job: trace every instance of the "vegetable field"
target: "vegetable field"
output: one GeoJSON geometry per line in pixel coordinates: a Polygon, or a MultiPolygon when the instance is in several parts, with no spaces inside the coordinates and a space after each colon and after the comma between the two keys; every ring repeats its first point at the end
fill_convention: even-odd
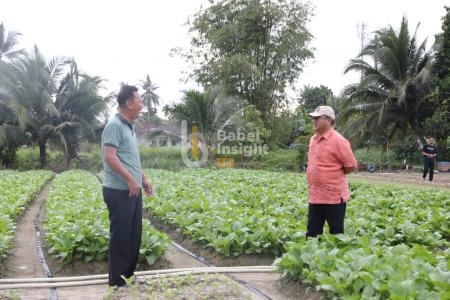
{"type": "Polygon", "coordinates": [[[225,256],[258,253],[270,253],[282,256],[275,262],[285,277],[313,285],[333,296],[354,299],[364,298],[383,299],[447,299],[450,295],[449,248],[450,196],[447,191],[399,188],[393,186],[379,186],[363,183],[351,184],[352,200],[348,203],[346,221],[346,234],[336,236],[324,235],[318,239],[305,239],[307,212],[307,186],[304,177],[297,175],[259,171],[231,170],[216,171],[200,170],[185,170],[177,173],[147,169],[146,173],[155,186],[156,197],[146,199],[145,206],[155,215],[176,227],[185,235],[210,247],[225,256]]]}
{"type": "MultiPolygon", "coordinates": [[[[85,171],[76,170],[62,173],[55,178],[47,200],[45,224],[46,240],[50,253],[64,262],[72,262],[73,260],[98,261],[106,260],[109,240],[109,227],[108,212],[103,199],[101,185],[95,176],[85,171]]],[[[143,220],[142,244],[140,250],[139,263],[145,263],[151,266],[164,252],[168,242],[168,237],[163,233],[159,232],[151,226],[148,220],[143,220]]]]}
{"type": "Polygon", "coordinates": [[[53,173],[49,171],[29,171],[25,172],[7,171],[1,171],[0,174],[0,236],[0,260],[5,257],[11,249],[15,226],[16,219],[22,214],[25,209],[28,202],[33,199],[46,183],[53,177],[53,173]]]}
{"type": "MultiPolygon", "coordinates": [[[[327,233],[316,239],[305,239],[308,206],[307,201],[308,188],[304,175],[261,171],[188,169],[177,172],[149,169],[144,171],[154,187],[155,196],[144,198],[144,209],[157,219],[168,224],[201,247],[208,247],[223,256],[233,258],[262,254],[274,256],[274,264],[285,279],[311,286],[330,298],[355,299],[450,299],[450,229],[450,195],[446,190],[409,188],[358,182],[350,184],[352,199],[347,205],[345,234],[332,236],[327,233]]],[[[70,170],[57,175],[46,171],[15,172],[0,171],[1,208],[0,225],[0,253],[5,259],[11,250],[16,221],[30,201],[50,179],[54,177],[45,205],[45,217],[43,221],[44,243],[49,254],[66,266],[75,261],[106,261],[109,235],[108,213],[102,195],[102,186],[94,174],[80,170],[70,170]]],[[[144,218],[139,264],[152,265],[169,247],[169,235],[156,229],[144,218]]]]}

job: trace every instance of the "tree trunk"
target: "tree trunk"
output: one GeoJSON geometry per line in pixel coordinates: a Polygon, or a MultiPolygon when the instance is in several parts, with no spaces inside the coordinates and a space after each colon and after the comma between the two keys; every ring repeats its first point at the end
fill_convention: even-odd
{"type": "Polygon", "coordinates": [[[40,142],[39,144],[40,160],[41,168],[45,168],[47,164],[46,149],[46,142],[44,141],[45,142],[40,142]]]}

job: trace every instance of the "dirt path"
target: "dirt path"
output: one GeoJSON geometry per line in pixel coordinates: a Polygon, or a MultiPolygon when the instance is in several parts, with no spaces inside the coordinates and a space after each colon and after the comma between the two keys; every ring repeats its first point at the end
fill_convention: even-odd
{"type": "MultiPolygon", "coordinates": [[[[163,221],[151,214],[147,213],[146,216],[157,229],[166,233],[176,242],[186,249],[204,258],[214,265],[219,267],[234,266],[254,266],[258,265],[263,266],[272,265],[275,257],[268,255],[244,255],[234,258],[235,257],[224,258],[211,249],[192,241],[187,237],[177,232],[163,221]]],[[[264,293],[272,299],[288,300],[301,299],[312,300],[319,299],[324,296],[313,289],[306,290],[307,288],[298,284],[288,284],[280,288],[281,273],[240,273],[231,275],[235,278],[245,282],[264,293]]]]}
{"type": "Polygon", "coordinates": [[[409,172],[399,171],[397,172],[387,172],[373,173],[363,172],[353,173],[348,176],[350,181],[354,180],[358,181],[359,180],[372,182],[379,183],[394,184],[400,186],[417,187],[442,188],[450,190],[450,173],[446,173],[442,172],[434,174],[433,182],[423,181],[421,173],[413,172],[409,172]]]}
{"type": "MultiPolygon", "coordinates": [[[[42,203],[46,200],[51,183],[50,181],[42,190],[32,202],[28,204],[28,207],[19,221],[16,228],[13,250],[11,255],[8,259],[6,269],[7,269],[5,278],[26,278],[45,277],[43,269],[36,250],[36,235],[34,225],[34,220],[39,211],[42,203]]],[[[20,292],[21,299],[50,299],[50,289],[42,289],[38,291],[25,290],[20,292]]],[[[11,294],[4,291],[1,291],[3,295],[8,295],[11,294]]]]}
{"type": "MultiPolygon", "coordinates": [[[[81,299],[91,300],[102,299],[108,295],[108,285],[96,285],[94,286],[88,286],[73,288],[74,287],[58,288],[58,293],[59,299],[76,300],[81,299]]],[[[170,261],[170,268],[178,268],[201,267],[205,267],[205,264],[195,259],[176,248],[171,243],[163,257],[164,260],[170,261]]],[[[242,293],[244,299],[264,299],[253,294],[250,290],[243,288],[242,293]]],[[[125,295],[124,299],[131,299],[130,295],[125,295]]],[[[284,299],[282,298],[273,298],[276,299],[284,299]]]]}

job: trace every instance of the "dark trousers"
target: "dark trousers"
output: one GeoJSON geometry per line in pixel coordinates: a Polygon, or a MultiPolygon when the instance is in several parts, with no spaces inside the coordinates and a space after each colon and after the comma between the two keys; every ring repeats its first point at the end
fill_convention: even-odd
{"type": "Polygon", "coordinates": [[[121,278],[122,274],[126,278],[133,276],[137,263],[141,241],[142,225],[142,194],[140,191],[139,196],[129,198],[129,190],[120,190],[103,187],[103,196],[109,212],[110,228],[110,235],[108,255],[109,281],[109,286],[121,286],[125,285],[125,281],[121,278]]]}
{"type": "Polygon", "coordinates": [[[424,161],[424,165],[423,178],[425,179],[427,175],[428,171],[430,171],[429,177],[429,181],[431,181],[433,180],[434,168],[434,160],[430,160],[426,159],[424,161]]]}
{"type": "Polygon", "coordinates": [[[342,202],[338,204],[309,204],[308,211],[307,237],[315,237],[323,233],[323,227],[326,220],[328,224],[330,229],[329,232],[332,234],[344,233],[344,220],[345,216],[346,204],[341,200],[342,202]]]}

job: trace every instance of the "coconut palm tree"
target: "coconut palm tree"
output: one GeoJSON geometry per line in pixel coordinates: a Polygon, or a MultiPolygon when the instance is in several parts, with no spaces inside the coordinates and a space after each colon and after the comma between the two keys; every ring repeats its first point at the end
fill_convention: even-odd
{"type": "Polygon", "coordinates": [[[7,33],[5,27],[3,23],[1,23],[0,26],[0,60],[2,60],[6,58],[10,59],[15,57],[18,55],[23,53],[23,50],[14,50],[15,47],[18,43],[18,38],[21,34],[17,32],[11,31],[7,33]]]}
{"type": "Polygon", "coordinates": [[[18,147],[26,141],[26,136],[23,131],[20,127],[15,116],[14,112],[8,107],[1,102],[0,103],[0,164],[7,168],[11,165],[14,159],[18,147]]]}
{"type": "Polygon", "coordinates": [[[73,60],[70,70],[60,82],[56,95],[55,105],[59,112],[58,123],[70,122],[71,126],[66,126],[62,131],[65,140],[66,160],[67,166],[70,166],[70,161],[78,156],[79,150],[82,140],[95,140],[96,136],[95,132],[103,125],[98,118],[107,113],[107,103],[109,98],[104,98],[98,94],[101,85],[102,79],[90,76],[79,71],[77,64],[73,60]]]}
{"type": "Polygon", "coordinates": [[[57,122],[60,114],[54,103],[53,99],[57,91],[58,82],[64,71],[65,66],[71,61],[65,58],[55,57],[47,61],[35,45],[33,52],[17,57],[8,64],[4,63],[0,63],[0,102],[12,112],[17,125],[31,136],[32,141],[39,146],[41,167],[45,167],[46,163],[46,144],[49,139],[57,139],[65,146],[63,131],[65,127],[73,125],[69,122],[57,122]]]}
{"type": "Polygon", "coordinates": [[[345,135],[358,142],[381,138],[383,144],[385,145],[412,135],[420,134],[422,130],[421,123],[429,113],[430,108],[429,104],[432,85],[430,69],[431,65],[431,53],[426,48],[426,40],[418,44],[417,35],[417,27],[412,37],[409,32],[407,19],[403,18],[399,30],[395,31],[391,26],[376,31],[373,39],[362,51],[357,58],[351,60],[346,68],[345,73],[352,71],[362,72],[363,76],[360,82],[346,87],[343,91],[344,100],[337,120],[345,135]],[[367,58],[371,58],[372,63],[367,62],[367,58]]]}
{"type": "Polygon", "coordinates": [[[206,96],[206,94],[199,91],[193,90],[184,91],[184,95],[182,99],[182,102],[174,104],[166,109],[172,119],[179,121],[185,120],[188,124],[189,129],[194,123],[199,126],[204,135],[211,130],[213,125],[214,115],[213,104],[214,106],[214,99],[206,96]]]}
{"type": "Polygon", "coordinates": [[[184,95],[180,103],[164,106],[163,111],[170,119],[180,122],[186,121],[189,129],[193,124],[197,125],[208,143],[213,142],[218,129],[234,129],[242,123],[242,118],[244,110],[244,101],[240,98],[228,95],[222,87],[212,87],[203,92],[192,90],[184,91],[184,95]]]}
{"type": "Polygon", "coordinates": [[[150,80],[149,75],[147,75],[145,79],[140,82],[142,88],[144,92],[141,96],[145,107],[146,107],[147,111],[146,119],[150,119],[151,115],[155,114],[155,110],[158,105],[159,107],[159,100],[160,98],[155,92],[159,87],[150,80]]]}

